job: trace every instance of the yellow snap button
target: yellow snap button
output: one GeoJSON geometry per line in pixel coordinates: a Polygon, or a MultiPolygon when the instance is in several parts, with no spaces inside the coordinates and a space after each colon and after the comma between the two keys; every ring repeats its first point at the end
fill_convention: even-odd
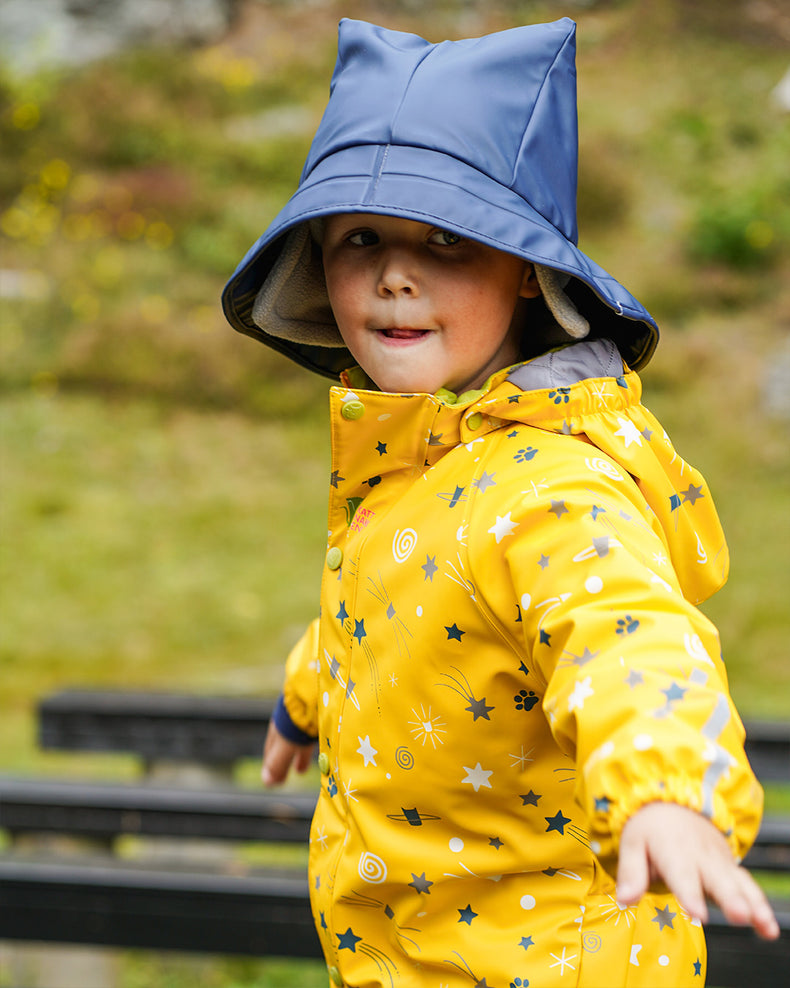
{"type": "Polygon", "coordinates": [[[321,773],[325,775],[329,774],[330,768],[330,764],[329,757],[326,752],[321,752],[318,757],[318,766],[321,773]]]}
{"type": "Polygon", "coordinates": [[[326,558],[327,567],[331,570],[337,570],[341,566],[343,558],[343,552],[337,545],[328,550],[326,558]]]}
{"type": "Polygon", "coordinates": [[[479,429],[483,422],[483,415],[479,412],[475,412],[468,416],[466,423],[469,428],[473,431],[479,429]]]}
{"type": "Polygon", "coordinates": [[[360,418],[364,415],[365,407],[361,401],[357,400],[351,400],[343,403],[341,410],[341,415],[348,420],[356,420],[360,418]]]}
{"type": "Polygon", "coordinates": [[[329,976],[331,980],[338,988],[342,988],[343,983],[342,978],[339,971],[337,967],[333,966],[328,969],[329,976]]]}

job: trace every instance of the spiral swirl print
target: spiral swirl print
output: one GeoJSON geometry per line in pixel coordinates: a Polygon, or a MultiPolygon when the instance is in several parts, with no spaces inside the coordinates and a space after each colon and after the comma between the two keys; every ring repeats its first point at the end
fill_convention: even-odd
{"type": "Polygon", "coordinates": [[[399,768],[406,770],[413,768],[414,763],[414,759],[409,749],[404,746],[401,746],[396,749],[395,756],[396,763],[399,768]]]}
{"type": "Polygon", "coordinates": [[[598,934],[590,933],[584,933],[582,940],[583,951],[594,953],[598,952],[602,945],[602,939],[598,934]]]}
{"type": "Polygon", "coordinates": [[[394,558],[397,563],[402,563],[406,561],[413,551],[416,545],[418,536],[415,530],[410,529],[397,530],[393,539],[392,550],[394,558]]]}
{"type": "Polygon", "coordinates": [[[623,474],[621,474],[611,462],[600,457],[594,458],[585,458],[585,462],[587,466],[591,471],[604,474],[613,480],[618,481],[623,479],[623,474]]]}
{"type": "Polygon", "coordinates": [[[374,884],[379,884],[385,881],[387,876],[387,868],[385,862],[379,857],[371,852],[367,851],[361,854],[358,865],[358,871],[360,878],[369,883],[374,884]]]}

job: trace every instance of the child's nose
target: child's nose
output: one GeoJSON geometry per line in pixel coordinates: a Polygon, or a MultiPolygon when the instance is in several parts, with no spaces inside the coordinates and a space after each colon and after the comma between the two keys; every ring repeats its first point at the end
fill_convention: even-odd
{"type": "Polygon", "coordinates": [[[383,297],[403,295],[410,296],[419,295],[419,281],[415,263],[407,251],[393,249],[387,252],[383,259],[378,286],[378,293],[383,297]]]}

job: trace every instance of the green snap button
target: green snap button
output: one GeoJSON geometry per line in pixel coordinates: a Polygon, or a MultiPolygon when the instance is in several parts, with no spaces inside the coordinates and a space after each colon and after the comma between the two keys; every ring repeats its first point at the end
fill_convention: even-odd
{"type": "Polygon", "coordinates": [[[318,757],[318,767],[322,774],[327,775],[330,770],[330,764],[329,757],[326,752],[321,752],[318,757]]]}
{"type": "Polygon", "coordinates": [[[466,423],[469,428],[474,431],[480,428],[483,422],[483,417],[480,412],[476,412],[467,417],[466,423]]]}
{"type": "Polygon", "coordinates": [[[341,414],[346,420],[355,420],[359,419],[364,415],[365,407],[361,401],[357,400],[349,400],[342,405],[341,414]]]}
{"type": "Polygon", "coordinates": [[[343,557],[343,552],[337,545],[328,550],[326,558],[326,563],[328,568],[333,571],[339,569],[342,563],[343,557]]]}
{"type": "Polygon", "coordinates": [[[337,967],[333,966],[328,969],[329,976],[331,980],[338,988],[342,988],[343,983],[342,978],[339,971],[337,967]]]}

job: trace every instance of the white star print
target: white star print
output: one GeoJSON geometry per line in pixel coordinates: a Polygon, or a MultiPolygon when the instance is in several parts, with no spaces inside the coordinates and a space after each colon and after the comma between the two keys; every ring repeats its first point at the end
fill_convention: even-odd
{"type": "Polygon", "coordinates": [[[462,783],[469,783],[473,785],[475,792],[478,792],[481,786],[492,788],[489,778],[493,774],[493,770],[483,770],[479,761],[473,769],[463,765],[464,770],[468,773],[466,778],[462,780],[462,783]]]}
{"type": "Polygon", "coordinates": [[[492,527],[488,529],[489,534],[494,534],[498,545],[504,537],[511,534],[517,528],[519,523],[511,521],[511,512],[509,512],[503,517],[497,516],[496,522],[492,527]]]}
{"type": "Polygon", "coordinates": [[[541,481],[537,482],[531,481],[529,490],[523,490],[521,494],[533,494],[537,499],[539,490],[548,490],[549,486],[547,482],[547,478],[544,477],[541,481]]]}
{"type": "Polygon", "coordinates": [[[621,428],[613,434],[622,437],[625,443],[626,450],[635,442],[638,446],[642,446],[642,436],[640,432],[632,421],[624,419],[618,416],[617,421],[621,428]]]}
{"type": "Polygon", "coordinates": [[[561,966],[560,975],[564,975],[566,965],[573,971],[575,971],[575,967],[570,963],[577,955],[573,954],[568,958],[566,958],[566,954],[567,948],[563,947],[562,950],[562,955],[558,957],[557,955],[552,953],[551,956],[555,959],[555,963],[551,964],[550,969],[559,965],[561,966]]]}
{"type": "Polygon", "coordinates": [[[376,767],[375,755],[378,753],[377,749],[373,748],[368,735],[364,738],[358,737],[361,746],[356,751],[364,757],[364,765],[365,767],[372,763],[376,767]]]}
{"type": "Polygon", "coordinates": [[[358,801],[357,797],[354,794],[357,790],[350,788],[351,784],[351,780],[348,782],[343,782],[343,789],[344,795],[348,801],[358,801]]]}
{"type": "Polygon", "coordinates": [[[527,762],[531,762],[535,760],[530,757],[535,748],[531,748],[525,755],[523,744],[520,749],[520,756],[509,752],[509,757],[513,760],[511,767],[517,766],[523,770],[527,762]]]}
{"type": "Polygon", "coordinates": [[[592,393],[598,398],[600,403],[606,405],[606,398],[610,396],[610,394],[605,384],[602,383],[592,386],[592,393]]]}
{"type": "Polygon", "coordinates": [[[582,710],[585,699],[593,695],[594,691],[591,685],[591,676],[576,682],[572,693],[568,700],[568,707],[569,711],[577,708],[582,710]]]}

